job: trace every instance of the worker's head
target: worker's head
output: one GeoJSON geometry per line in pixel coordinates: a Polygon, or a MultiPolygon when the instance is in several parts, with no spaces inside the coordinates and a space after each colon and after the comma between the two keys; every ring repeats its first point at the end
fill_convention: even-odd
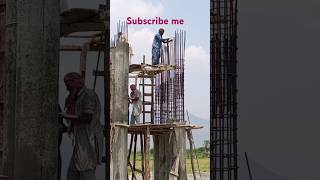
{"type": "Polygon", "coordinates": [[[135,84],[131,84],[130,87],[131,90],[134,91],[136,90],[136,85],[135,84]]]}
{"type": "Polygon", "coordinates": [[[67,74],[64,77],[64,82],[68,91],[72,94],[74,94],[78,92],[78,91],[84,87],[84,81],[80,74],[75,72],[71,72],[67,74]]]}
{"type": "Polygon", "coordinates": [[[162,28],[159,29],[159,34],[162,35],[164,34],[164,29],[162,28]]]}

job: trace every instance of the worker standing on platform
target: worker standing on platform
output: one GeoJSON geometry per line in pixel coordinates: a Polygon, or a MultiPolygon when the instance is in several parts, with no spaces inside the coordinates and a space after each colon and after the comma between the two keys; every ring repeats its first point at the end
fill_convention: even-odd
{"type": "Polygon", "coordinates": [[[140,122],[140,115],[142,111],[142,105],[141,96],[141,92],[137,89],[135,84],[131,84],[130,87],[131,91],[129,99],[130,103],[131,101],[132,106],[132,110],[130,124],[135,124],[140,122]]]}
{"type": "Polygon", "coordinates": [[[160,64],[159,63],[159,62],[161,55],[161,51],[162,43],[167,43],[171,41],[173,41],[168,38],[164,39],[163,40],[162,36],[164,33],[164,29],[162,28],[160,28],[158,34],[155,35],[153,40],[152,49],[152,65],[160,64]]]}
{"type": "Polygon", "coordinates": [[[83,79],[79,73],[72,72],[65,75],[64,80],[66,87],[70,94],[66,99],[65,106],[65,111],[62,115],[68,122],[70,126],[68,131],[73,137],[73,142],[74,148],[67,175],[67,180],[95,180],[95,170],[97,165],[100,164],[102,158],[103,144],[103,131],[102,126],[100,123],[100,116],[101,106],[97,94],[92,90],[85,87],[83,79]]]}

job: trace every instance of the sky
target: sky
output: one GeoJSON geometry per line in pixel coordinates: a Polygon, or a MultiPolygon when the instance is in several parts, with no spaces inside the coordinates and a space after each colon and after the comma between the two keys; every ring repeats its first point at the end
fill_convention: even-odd
{"type": "MultiPolygon", "coordinates": [[[[319,168],[320,154],[319,132],[320,122],[319,106],[320,98],[319,68],[320,64],[319,58],[320,26],[320,0],[239,0],[238,58],[239,118],[239,152],[241,156],[246,151],[250,159],[255,161],[277,174],[290,177],[294,180],[313,180],[320,177],[319,168]]],[[[186,105],[189,111],[200,117],[209,117],[209,64],[208,60],[209,56],[209,1],[202,0],[197,1],[165,0],[152,1],[142,0],[111,0],[111,3],[118,3],[111,8],[119,8],[111,11],[111,18],[116,15],[125,18],[127,14],[145,16],[149,13],[151,17],[156,16],[171,18],[182,18],[186,21],[184,26],[175,26],[187,31],[186,71],[194,71],[186,73],[186,105]]],[[[134,58],[140,59],[143,54],[149,55],[152,37],[159,27],[144,26],[131,26],[129,38],[133,44],[135,54],[134,58]]],[[[98,8],[99,0],[86,1],[70,0],[69,4],[74,7],[98,8]]],[[[164,37],[170,37],[175,28],[165,27],[166,31],[164,37]]],[[[67,57],[77,63],[78,55],[68,54],[67,57]]],[[[69,68],[78,71],[77,64],[69,68]]],[[[61,73],[68,71],[61,68],[61,73]]],[[[68,67],[65,62],[61,66],[68,67]]]]}

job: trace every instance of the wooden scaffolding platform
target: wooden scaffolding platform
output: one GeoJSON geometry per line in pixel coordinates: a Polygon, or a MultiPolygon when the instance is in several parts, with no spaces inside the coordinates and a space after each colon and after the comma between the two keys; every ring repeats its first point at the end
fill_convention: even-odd
{"type": "MultiPolygon", "coordinates": [[[[150,180],[151,176],[151,172],[150,159],[151,161],[150,152],[150,136],[159,136],[170,133],[174,133],[176,128],[184,128],[188,132],[194,129],[200,129],[204,127],[190,124],[188,125],[184,123],[177,123],[159,124],[155,124],[147,123],[145,124],[136,124],[128,126],[128,134],[131,134],[131,140],[129,148],[128,161],[128,165],[131,169],[132,174],[131,175],[131,180],[137,179],[136,173],[140,173],[143,180],[150,180]],[[142,162],[141,165],[141,170],[136,167],[137,144],[138,135],[140,138],[140,146],[142,162]],[[133,162],[131,162],[131,157],[132,149],[133,147],[133,162]]],[[[129,180],[129,174],[128,177],[129,180]]]]}
{"type": "MultiPolygon", "coordinates": [[[[177,128],[183,128],[188,132],[193,129],[197,129],[204,128],[201,126],[193,125],[179,122],[175,123],[168,123],[156,124],[154,121],[154,111],[155,113],[154,105],[155,91],[154,89],[156,76],[164,72],[168,72],[176,69],[176,65],[171,65],[163,64],[153,65],[145,64],[145,57],[143,57],[143,63],[139,64],[131,64],[129,68],[129,78],[135,79],[135,84],[139,84],[141,92],[142,100],[143,107],[141,117],[142,115],[142,123],[133,124],[127,126],[128,130],[128,134],[131,134],[131,138],[129,148],[128,161],[128,165],[131,170],[131,178],[129,178],[129,173],[127,178],[132,180],[137,179],[136,173],[140,173],[143,180],[151,180],[150,151],[150,137],[160,136],[174,133],[177,128]],[[138,168],[136,163],[137,153],[137,146],[140,146],[141,155],[141,167],[138,168]],[[140,140],[140,145],[138,143],[138,137],[140,140]],[[148,118],[147,115],[151,115],[148,118]],[[140,80],[140,83],[137,82],[140,80]],[[150,106],[149,108],[146,106],[150,106]]],[[[170,174],[177,176],[177,172],[170,174]]],[[[177,166],[172,168],[177,171],[177,166]]]]}

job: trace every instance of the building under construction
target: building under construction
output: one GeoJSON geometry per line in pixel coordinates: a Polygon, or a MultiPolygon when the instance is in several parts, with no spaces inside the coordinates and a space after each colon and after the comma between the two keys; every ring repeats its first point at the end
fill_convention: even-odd
{"type": "Polygon", "coordinates": [[[109,29],[109,10],[106,5],[101,5],[97,10],[89,9],[69,9],[60,13],[58,3],[54,2],[41,3],[34,5],[21,4],[14,1],[6,1],[6,18],[1,27],[5,36],[5,44],[1,58],[5,62],[2,67],[4,69],[1,84],[3,95],[1,131],[3,141],[1,152],[1,179],[56,179],[58,169],[57,164],[57,153],[58,145],[57,140],[58,96],[59,52],[64,51],[79,52],[80,65],[79,71],[85,80],[87,73],[87,56],[90,51],[98,54],[97,65],[93,72],[96,80],[100,76],[104,77],[105,95],[104,111],[105,115],[106,143],[105,161],[106,165],[106,179],[129,179],[128,170],[131,169],[131,178],[134,179],[139,173],[144,180],[150,180],[153,173],[153,179],[187,179],[185,158],[186,134],[192,140],[191,130],[199,127],[194,125],[186,124],[184,113],[184,54],[186,34],[184,31],[176,31],[174,41],[164,45],[160,65],[147,65],[143,57],[140,64],[130,64],[130,50],[125,26],[121,24],[115,39],[110,44],[109,29]],[[143,110],[142,115],[142,124],[128,125],[128,92],[129,78],[134,79],[142,93],[143,110]],[[60,44],[60,38],[69,39],[67,38],[86,40],[81,45],[75,44],[60,44]],[[141,167],[137,167],[135,159],[138,146],[141,150],[143,161],[141,167]],[[153,170],[150,166],[150,141],[153,137],[154,147],[154,155],[153,170]],[[104,54],[103,63],[103,71],[99,71],[100,54],[104,54]],[[128,148],[128,134],[131,134],[130,145],[128,148]],[[140,145],[136,142],[140,137],[140,145]]]}
{"type": "MultiPolygon", "coordinates": [[[[98,53],[97,66],[92,72],[95,77],[94,89],[98,77],[104,79],[104,118],[106,132],[105,145],[106,180],[111,179],[116,180],[133,179],[140,174],[144,180],[154,179],[159,180],[174,179],[187,180],[185,152],[187,137],[190,141],[191,153],[193,147],[191,130],[201,127],[186,123],[184,104],[184,52],[186,36],[185,31],[176,31],[174,41],[163,46],[160,65],[149,65],[145,63],[145,58],[141,56],[141,64],[130,64],[130,48],[127,39],[128,35],[126,24],[119,24],[118,33],[112,41],[110,37],[110,1],[96,9],[70,9],[60,12],[60,1],[46,1],[34,0],[30,1],[0,0],[0,144],[0,179],[11,180],[23,180],[27,179],[38,180],[56,180],[58,169],[57,163],[58,155],[57,129],[58,109],[59,53],[63,51],[79,52],[80,65],[79,71],[85,79],[87,70],[87,53],[92,52],[98,53]],[[142,124],[129,125],[128,96],[129,79],[133,80],[142,92],[143,110],[141,116],[142,124]],[[60,44],[61,38],[67,38],[86,40],[81,44],[60,44]],[[150,154],[151,138],[153,138],[154,148],[153,170],[150,165],[150,154]],[[137,167],[136,158],[138,149],[141,149],[142,161],[141,167],[137,167]],[[104,59],[99,59],[101,53],[104,59]]],[[[214,0],[211,4],[211,60],[211,122],[211,179],[218,180],[237,180],[237,132],[236,67],[237,0],[214,0]]]]}

